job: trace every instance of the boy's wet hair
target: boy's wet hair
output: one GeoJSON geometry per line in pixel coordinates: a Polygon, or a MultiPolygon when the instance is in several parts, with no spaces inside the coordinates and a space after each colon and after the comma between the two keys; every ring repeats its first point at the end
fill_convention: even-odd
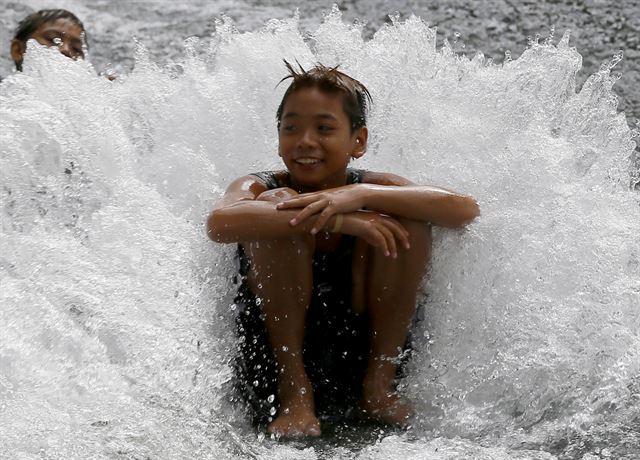
{"type": "Polygon", "coordinates": [[[350,120],[352,131],[366,126],[366,118],[368,110],[372,102],[372,98],[367,88],[360,82],[338,70],[338,66],[330,67],[319,64],[306,71],[298,62],[299,71],[295,69],[288,61],[283,60],[289,72],[279,83],[289,79],[293,80],[287,89],[277,110],[276,115],[279,129],[282,118],[284,106],[289,96],[297,90],[315,87],[324,92],[341,94],[343,99],[343,108],[350,120]]]}

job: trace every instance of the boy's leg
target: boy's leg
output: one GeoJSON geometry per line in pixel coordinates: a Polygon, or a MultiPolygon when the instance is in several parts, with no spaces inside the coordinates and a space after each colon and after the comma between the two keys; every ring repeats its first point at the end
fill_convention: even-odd
{"type": "Polygon", "coordinates": [[[431,227],[423,222],[400,220],[410,234],[410,250],[399,249],[397,259],[386,257],[379,249],[368,247],[367,255],[369,264],[366,275],[366,303],[370,319],[370,348],[367,371],[363,383],[363,395],[361,406],[369,415],[382,421],[395,424],[405,424],[413,413],[411,407],[400,399],[395,392],[394,385],[399,358],[406,341],[409,327],[415,314],[418,290],[425,274],[431,256],[431,227]]]}
{"type": "MultiPolygon", "coordinates": [[[[263,241],[244,244],[245,250],[251,261],[251,269],[248,278],[252,291],[262,300],[260,305],[265,316],[265,323],[268,339],[273,351],[278,369],[278,395],[280,402],[280,409],[278,415],[268,428],[269,432],[285,436],[304,435],[319,436],[320,427],[315,411],[312,387],[304,368],[303,349],[306,315],[311,298],[312,288],[312,261],[315,245],[315,239],[310,235],[278,240],[263,241]]],[[[278,194],[266,192],[257,199],[282,202],[281,189],[278,194]]]]}

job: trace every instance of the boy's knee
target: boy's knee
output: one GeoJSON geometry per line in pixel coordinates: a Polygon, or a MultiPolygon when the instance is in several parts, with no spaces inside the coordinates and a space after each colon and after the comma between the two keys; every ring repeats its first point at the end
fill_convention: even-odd
{"type": "Polygon", "coordinates": [[[431,224],[420,221],[404,218],[397,218],[400,224],[406,229],[409,234],[410,241],[414,242],[419,241],[423,241],[426,243],[430,243],[431,239],[431,224]]]}
{"type": "Polygon", "coordinates": [[[280,202],[287,199],[299,195],[296,191],[290,188],[285,187],[281,188],[268,190],[262,193],[256,197],[256,201],[280,202]]]}

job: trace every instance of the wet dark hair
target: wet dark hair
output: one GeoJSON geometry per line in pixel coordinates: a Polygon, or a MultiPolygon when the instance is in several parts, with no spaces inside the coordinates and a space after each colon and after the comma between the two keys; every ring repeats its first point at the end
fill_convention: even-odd
{"type": "Polygon", "coordinates": [[[313,68],[306,70],[298,63],[299,70],[295,69],[288,61],[283,60],[289,72],[279,83],[289,79],[293,80],[285,93],[276,113],[276,117],[279,129],[282,118],[284,106],[289,96],[297,90],[315,87],[324,92],[341,94],[343,99],[343,108],[351,123],[351,131],[366,126],[366,118],[368,110],[372,102],[372,97],[368,90],[363,84],[342,72],[338,70],[338,66],[334,67],[328,67],[317,63],[313,68]]]}
{"type": "MultiPolygon", "coordinates": [[[[63,9],[46,9],[32,13],[20,21],[14,33],[13,40],[21,41],[22,43],[26,43],[31,37],[43,24],[61,19],[67,19],[80,27],[84,33],[84,45],[88,47],[88,45],[85,28],[82,22],[72,13],[63,9]]],[[[17,70],[21,71],[21,64],[16,63],[17,70]]]]}

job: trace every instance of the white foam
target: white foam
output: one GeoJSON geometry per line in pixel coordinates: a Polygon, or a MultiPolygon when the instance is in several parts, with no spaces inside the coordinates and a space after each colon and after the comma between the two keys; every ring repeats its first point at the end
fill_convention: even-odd
{"type": "Polygon", "coordinates": [[[422,414],[413,434],[427,439],[423,443],[395,437],[362,452],[361,458],[385,458],[421,447],[507,458],[522,441],[543,447],[567,425],[581,434],[597,423],[614,433],[632,420],[640,350],[640,205],[637,192],[630,191],[629,158],[634,146],[631,132],[615,109],[608,68],[593,76],[578,94],[574,89],[581,56],[566,43],[534,45],[518,59],[498,66],[435,48],[435,32],[416,18],[387,25],[367,42],[334,11],[307,43],[298,31],[296,19],[270,22],[263,30],[238,35],[229,23],[208,43],[189,40],[183,62],[160,69],[140,45],[135,70],[114,83],[95,75],[87,62],[75,62],[30,43],[23,73],[6,78],[0,86],[2,234],[0,249],[2,312],[0,399],[3,410],[0,437],[15,457],[39,454],[67,458],[127,456],[223,458],[271,455],[280,458],[317,458],[318,452],[260,443],[243,423],[244,412],[228,402],[231,351],[232,248],[211,244],[204,235],[205,215],[230,181],[243,173],[279,166],[274,114],[286,85],[275,86],[284,74],[282,59],[337,65],[367,85],[375,100],[370,119],[371,142],[368,154],[354,166],[396,172],[416,181],[448,187],[477,197],[483,215],[465,231],[437,230],[424,321],[417,326],[417,351],[403,388],[422,414]],[[458,435],[481,440],[475,447],[449,440],[458,435]],[[497,440],[503,445],[490,453],[480,445],[497,440]]]}

